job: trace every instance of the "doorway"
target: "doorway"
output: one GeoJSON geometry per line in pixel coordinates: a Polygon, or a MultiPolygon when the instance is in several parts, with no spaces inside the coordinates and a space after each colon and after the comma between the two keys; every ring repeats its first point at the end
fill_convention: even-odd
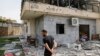
{"type": "Polygon", "coordinates": [[[79,25],[79,41],[81,39],[82,33],[83,33],[87,34],[87,38],[88,36],[87,41],[90,40],[90,32],[89,25],[79,25]]]}

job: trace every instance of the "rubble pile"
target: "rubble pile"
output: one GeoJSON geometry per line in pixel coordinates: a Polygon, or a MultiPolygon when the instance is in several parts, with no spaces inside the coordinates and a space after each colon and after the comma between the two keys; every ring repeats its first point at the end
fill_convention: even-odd
{"type": "MultiPolygon", "coordinates": [[[[94,49],[94,46],[93,49],[83,49],[83,47],[80,47],[80,44],[73,43],[73,44],[67,44],[70,45],[70,47],[67,46],[67,45],[63,45],[57,48],[57,49],[56,48],[54,53],[53,56],[100,56],[100,50],[99,47],[100,47],[99,45],[98,42],[95,43],[96,46],[95,46],[95,49],[94,49]],[[98,48],[96,48],[98,46],[98,48]],[[97,43],[97,44],[96,43],[97,43]],[[98,44],[98,45],[97,44],[98,44]]],[[[33,56],[43,56],[43,53],[44,53],[44,48],[43,47],[38,47],[38,48],[36,48],[32,46],[31,47],[28,47],[26,49],[27,56],[32,56],[33,55],[33,56]]],[[[88,44],[92,42],[88,42],[88,44]]],[[[91,45],[88,46],[89,48],[91,45]]],[[[92,44],[94,43],[94,42],[92,44]]],[[[84,44],[86,46],[86,45],[84,44]]]]}
{"type": "MultiPolygon", "coordinates": [[[[79,44],[75,43],[71,43],[63,44],[57,47],[54,52],[53,56],[100,56],[100,42],[98,41],[89,41],[79,44]]],[[[33,46],[29,46],[25,44],[25,42],[23,42],[24,44],[23,45],[24,52],[26,56],[45,56],[43,55],[44,53],[44,47],[40,46],[36,48],[33,46]]]]}
{"type": "MultiPolygon", "coordinates": [[[[53,55],[54,56],[100,56],[100,50],[82,50],[78,51],[73,49],[68,49],[61,47],[59,47],[59,49],[58,47],[53,55]]],[[[33,56],[31,55],[36,56],[43,56],[44,50],[45,49],[31,47],[29,52],[27,49],[28,53],[27,51],[27,56],[33,56]]]]}
{"type": "Polygon", "coordinates": [[[84,42],[82,45],[83,49],[100,49],[100,41],[86,41],[88,42],[84,42]]]}
{"type": "Polygon", "coordinates": [[[3,45],[5,46],[1,48],[5,50],[4,54],[5,56],[10,54],[13,55],[18,56],[22,56],[22,46],[21,46],[20,42],[13,42],[11,43],[3,45]]]}

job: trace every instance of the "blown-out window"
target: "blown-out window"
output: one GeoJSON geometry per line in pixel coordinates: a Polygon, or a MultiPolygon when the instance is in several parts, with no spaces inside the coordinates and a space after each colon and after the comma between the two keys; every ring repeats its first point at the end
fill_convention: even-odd
{"type": "Polygon", "coordinates": [[[56,33],[59,34],[64,34],[65,33],[64,30],[64,24],[56,24],[56,33]]]}

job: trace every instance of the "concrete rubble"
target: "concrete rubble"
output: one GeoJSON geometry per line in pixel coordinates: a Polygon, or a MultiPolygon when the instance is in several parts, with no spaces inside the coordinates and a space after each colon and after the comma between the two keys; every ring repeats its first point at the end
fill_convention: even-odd
{"type": "MultiPolygon", "coordinates": [[[[55,50],[53,56],[100,56],[100,41],[86,41],[88,42],[80,43],[70,43],[62,44],[58,45],[58,46],[55,50]]],[[[28,46],[25,39],[20,39],[22,44],[25,55],[26,56],[43,56],[44,52],[44,47],[40,46],[36,48],[36,47],[29,45],[28,46]]]]}
{"type": "Polygon", "coordinates": [[[21,45],[19,41],[15,42],[14,42],[7,44],[5,44],[3,48],[1,48],[5,50],[4,55],[9,54],[7,53],[11,53],[15,55],[16,56],[22,56],[22,49],[21,45]]]}
{"type": "MultiPolygon", "coordinates": [[[[100,56],[100,42],[98,41],[90,41],[83,43],[79,44],[75,43],[71,43],[63,44],[56,48],[54,53],[53,56],[100,56]],[[89,47],[91,48],[88,48],[89,47]]],[[[44,50],[45,49],[41,46],[40,46],[36,48],[33,46],[29,46],[25,44],[27,43],[23,42],[23,46],[24,52],[26,56],[43,56],[44,50]]]]}
{"type": "MultiPolygon", "coordinates": [[[[61,47],[57,48],[53,56],[100,56],[100,50],[82,50],[78,51],[73,49],[69,49],[61,47]]],[[[31,55],[36,56],[43,56],[44,49],[31,47],[32,48],[27,49],[29,48],[26,48],[27,52],[26,50],[26,56],[33,56],[31,55]]]]}

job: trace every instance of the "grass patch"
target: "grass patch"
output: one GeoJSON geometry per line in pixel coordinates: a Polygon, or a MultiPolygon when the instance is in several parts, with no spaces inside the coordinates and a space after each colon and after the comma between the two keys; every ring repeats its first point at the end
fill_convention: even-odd
{"type": "Polygon", "coordinates": [[[14,41],[19,41],[19,38],[5,38],[1,37],[3,38],[0,37],[0,47],[3,47],[4,44],[13,42],[14,41]]]}
{"type": "Polygon", "coordinates": [[[2,48],[5,44],[4,43],[0,43],[0,48],[2,48]]]}
{"type": "Polygon", "coordinates": [[[3,56],[4,54],[4,50],[0,50],[0,56],[3,56]]]}
{"type": "Polygon", "coordinates": [[[8,42],[10,41],[6,38],[0,38],[0,43],[3,43],[8,42]]]}
{"type": "Polygon", "coordinates": [[[10,42],[15,41],[19,41],[19,38],[2,38],[4,37],[0,38],[0,43],[10,42]]]}
{"type": "Polygon", "coordinates": [[[8,38],[9,41],[19,41],[19,38],[8,38]]]}

